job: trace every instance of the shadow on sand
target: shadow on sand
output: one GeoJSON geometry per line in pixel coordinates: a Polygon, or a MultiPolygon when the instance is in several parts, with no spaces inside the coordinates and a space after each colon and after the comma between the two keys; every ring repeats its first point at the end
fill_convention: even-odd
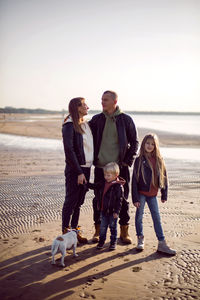
{"type": "Polygon", "coordinates": [[[74,291],[73,289],[79,286],[86,284],[87,282],[103,278],[115,272],[141,264],[150,261],[159,259],[163,257],[160,253],[155,252],[146,257],[137,259],[135,257],[138,253],[136,249],[130,249],[120,253],[112,252],[113,255],[102,258],[101,254],[108,250],[98,251],[96,249],[96,245],[89,245],[90,248],[82,250],[80,246],[78,253],[80,255],[74,259],[72,253],[66,255],[65,259],[66,267],[62,268],[58,267],[58,263],[60,262],[60,254],[58,257],[56,266],[52,266],[50,263],[51,252],[50,254],[50,246],[40,248],[9,259],[1,263],[0,268],[0,272],[1,286],[0,291],[1,299],[51,299],[56,300],[73,295],[74,291]],[[121,263],[116,266],[107,268],[107,265],[101,272],[96,269],[94,273],[94,268],[97,268],[106,263],[129,255],[128,261],[123,260],[121,263]],[[81,261],[86,263],[78,269],[73,270],[73,265],[81,261]],[[94,258],[92,263],[88,263],[86,260],[92,257],[94,258]],[[58,272],[62,272],[56,279],[53,275],[58,272]],[[90,275],[84,275],[84,273],[90,271],[90,275]],[[9,293],[7,292],[10,286],[9,293]]]}

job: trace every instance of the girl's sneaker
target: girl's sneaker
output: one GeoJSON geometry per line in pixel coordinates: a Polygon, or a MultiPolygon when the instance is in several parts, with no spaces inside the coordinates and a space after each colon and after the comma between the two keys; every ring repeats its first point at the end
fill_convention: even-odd
{"type": "Polygon", "coordinates": [[[161,241],[158,242],[158,247],[157,251],[160,252],[165,253],[169,255],[176,255],[176,250],[172,249],[167,245],[165,240],[161,241]]]}
{"type": "Polygon", "coordinates": [[[136,248],[138,250],[144,250],[144,236],[138,236],[138,242],[136,248]]]}

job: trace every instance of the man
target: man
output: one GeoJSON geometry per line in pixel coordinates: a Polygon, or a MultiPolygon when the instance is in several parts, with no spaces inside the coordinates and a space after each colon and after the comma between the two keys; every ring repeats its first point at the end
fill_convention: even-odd
{"type": "MultiPolygon", "coordinates": [[[[120,168],[120,176],[125,179],[126,183],[124,186],[124,199],[119,217],[120,231],[120,237],[123,242],[128,244],[133,243],[128,233],[128,228],[130,216],[129,215],[129,205],[128,201],[130,176],[129,168],[132,164],[138,148],[137,132],[133,121],[131,117],[121,111],[117,105],[117,94],[112,91],[108,90],[103,93],[102,100],[102,104],[103,112],[94,116],[90,121],[90,125],[92,130],[94,142],[94,163],[95,167],[94,174],[94,183],[98,182],[104,178],[103,167],[110,162],[117,162],[120,168]]],[[[100,218],[100,212],[97,208],[97,198],[94,196],[93,203],[94,220],[95,228],[95,233],[93,237],[93,242],[99,242],[100,218]]]]}

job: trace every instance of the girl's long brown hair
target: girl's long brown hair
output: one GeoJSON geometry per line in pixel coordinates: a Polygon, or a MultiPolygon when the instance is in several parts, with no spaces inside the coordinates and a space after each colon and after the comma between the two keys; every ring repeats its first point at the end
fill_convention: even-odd
{"type": "Polygon", "coordinates": [[[155,186],[159,185],[157,180],[159,174],[160,180],[160,187],[163,188],[165,187],[166,181],[167,180],[166,175],[166,170],[164,161],[162,157],[161,156],[159,148],[159,143],[158,138],[156,134],[150,133],[144,137],[140,148],[139,157],[139,163],[137,173],[137,180],[139,179],[140,169],[142,174],[144,182],[145,182],[144,169],[144,167],[142,163],[142,157],[144,156],[147,160],[150,167],[152,171],[152,184],[155,186]],[[152,164],[145,150],[145,144],[148,139],[152,139],[154,143],[154,149],[152,153],[152,156],[155,158],[156,162],[156,170],[155,175],[157,176],[154,176],[154,172],[152,164]]]}
{"type": "Polygon", "coordinates": [[[77,132],[83,134],[84,132],[84,131],[81,126],[81,120],[79,116],[78,107],[80,107],[82,105],[82,101],[86,100],[85,99],[81,97],[78,97],[71,99],[68,106],[68,110],[69,114],[65,119],[65,121],[70,117],[72,118],[74,129],[77,132]]]}

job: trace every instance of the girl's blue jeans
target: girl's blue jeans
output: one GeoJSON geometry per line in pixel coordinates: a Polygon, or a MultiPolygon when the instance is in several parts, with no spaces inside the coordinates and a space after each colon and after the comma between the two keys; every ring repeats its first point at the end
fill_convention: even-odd
{"type": "Polygon", "coordinates": [[[165,239],[162,228],[161,221],[158,204],[156,196],[152,197],[144,196],[146,195],[139,194],[140,199],[139,197],[140,206],[136,211],[135,220],[136,232],[137,236],[143,236],[143,219],[145,203],[147,202],[152,218],[155,232],[158,240],[161,241],[162,241],[165,239]]]}
{"type": "Polygon", "coordinates": [[[117,241],[117,222],[118,218],[114,218],[113,215],[104,215],[102,212],[100,216],[101,221],[100,228],[100,236],[99,243],[104,244],[105,240],[106,240],[106,236],[108,227],[109,225],[111,235],[110,236],[110,242],[111,244],[115,244],[117,241]]]}

